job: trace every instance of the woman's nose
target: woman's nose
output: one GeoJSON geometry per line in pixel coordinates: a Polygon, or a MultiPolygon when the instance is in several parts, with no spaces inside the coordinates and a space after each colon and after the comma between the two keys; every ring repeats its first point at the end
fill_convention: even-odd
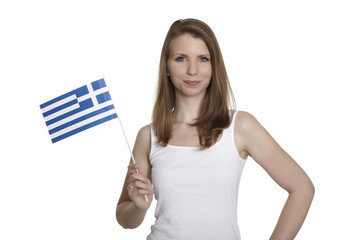
{"type": "Polygon", "coordinates": [[[187,68],[187,73],[188,75],[192,75],[192,76],[197,74],[198,72],[198,68],[197,63],[193,62],[189,62],[188,69],[187,68]]]}

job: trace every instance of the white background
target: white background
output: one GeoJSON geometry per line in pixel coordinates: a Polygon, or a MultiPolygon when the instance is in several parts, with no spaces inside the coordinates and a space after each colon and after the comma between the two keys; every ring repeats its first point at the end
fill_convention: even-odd
{"type": "MultiPolygon", "coordinates": [[[[130,157],[118,120],[111,121],[54,144],[51,144],[38,104],[105,76],[131,146],[139,129],[150,122],[157,78],[160,51],[169,26],[177,19],[191,17],[203,20],[213,29],[220,43],[239,110],[251,112],[308,173],[316,187],[316,194],[309,215],[296,239],[347,239],[346,222],[346,125],[347,36],[347,9],[342,0],[304,0],[188,1],[184,0],[170,1],[115,1],[37,0],[27,1],[13,0],[0,2],[0,59],[1,103],[0,132],[1,140],[0,165],[0,239],[125,239],[145,239],[154,220],[154,201],[143,224],[135,230],[125,230],[116,223],[114,213],[130,157]]],[[[244,240],[269,239],[287,195],[252,159],[248,159],[241,179],[239,198],[239,223],[242,236],[244,240]]]]}

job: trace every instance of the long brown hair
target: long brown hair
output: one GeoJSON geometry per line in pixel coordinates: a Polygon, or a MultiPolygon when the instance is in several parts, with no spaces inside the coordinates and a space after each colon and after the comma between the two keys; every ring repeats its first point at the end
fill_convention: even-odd
{"type": "Polygon", "coordinates": [[[159,145],[166,146],[172,136],[172,110],[175,106],[175,93],[173,85],[167,74],[167,62],[169,58],[171,49],[171,42],[176,38],[184,34],[189,34],[194,37],[202,39],[207,46],[211,57],[212,75],[210,85],[208,86],[200,107],[200,112],[198,117],[193,125],[197,127],[201,149],[205,149],[210,147],[217,142],[223,130],[229,126],[231,122],[229,108],[235,109],[235,100],[229,82],[221,51],[215,35],[209,26],[200,20],[194,19],[176,20],[171,26],[164,42],[161,54],[159,70],[159,80],[155,105],[153,111],[153,126],[156,133],[159,145]]]}

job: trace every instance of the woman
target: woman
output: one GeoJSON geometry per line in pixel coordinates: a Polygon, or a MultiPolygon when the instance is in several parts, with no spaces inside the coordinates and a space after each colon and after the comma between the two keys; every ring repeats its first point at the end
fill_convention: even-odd
{"type": "Polygon", "coordinates": [[[123,189],[118,204],[116,214],[119,224],[125,228],[136,228],[141,224],[152,201],[153,191],[158,203],[155,212],[156,221],[147,240],[158,240],[175,239],[179,240],[206,239],[241,239],[237,222],[237,197],[240,178],[246,158],[250,156],[282,187],[289,192],[289,196],[270,239],[294,239],[308,212],[314,193],[313,184],[301,168],[275,141],[250,113],[245,112],[229,111],[234,108],[234,101],[219,45],[211,29],[204,23],[195,19],[187,19],[174,22],[168,32],[161,53],[158,91],[153,113],[153,123],[142,128],[138,133],[133,152],[137,163],[129,165],[123,189]]]}

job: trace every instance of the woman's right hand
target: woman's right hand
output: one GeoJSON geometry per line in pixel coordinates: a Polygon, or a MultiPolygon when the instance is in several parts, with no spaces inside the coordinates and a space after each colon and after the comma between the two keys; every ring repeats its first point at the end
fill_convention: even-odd
{"type": "Polygon", "coordinates": [[[136,164],[130,164],[128,168],[128,171],[130,176],[128,180],[128,183],[127,188],[128,194],[132,201],[135,205],[136,208],[145,211],[147,211],[153,199],[153,189],[151,181],[143,175],[142,174],[138,165],[136,164]]]}

